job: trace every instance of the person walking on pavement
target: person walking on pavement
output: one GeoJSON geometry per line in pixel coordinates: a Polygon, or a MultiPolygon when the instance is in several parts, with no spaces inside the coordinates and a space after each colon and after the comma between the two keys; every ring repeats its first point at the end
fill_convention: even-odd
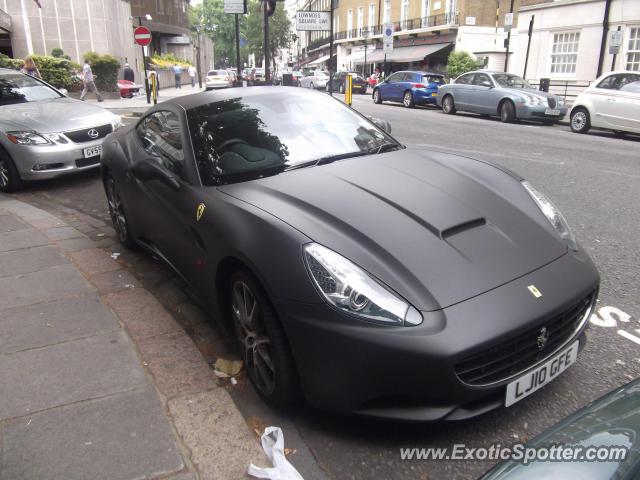
{"type": "Polygon", "coordinates": [[[177,89],[181,88],[181,81],[182,69],[179,65],[175,64],[174,63],[173,70],[175,78],[175,88],[177,89]]]}
{"type": "Polygon", "coordinates": [[[38,69],[32,57],[31,56],[27,56],[24,61],[24,64],[21,70],[21,72],[32,76],[36,78],[41,79],[42,78],[38,69]]]}
{"type": "Polygon", "coordinates": [[[193,89],[195,86],[196,69],[195,69],[193,65],[190,65],[188,69],[188,74],[191,80],[191,83],[193,89]]]}
{"type": "Polygon", "coordinates": [[[128,63],[125,63],[123,75],[124,76],[124,80],[132,82],[134,82],[135,75],[133,70],[128,63]]]}
{"type": "Polygon", "coordinates": [[[98,100],[98,102],[102,102],[104,99],[98,91],[94,82],[94,76],[92,72],[91,66],[89,65],[89,61],[85,58],[84,64],[82,68],[83,76],[83,89],[80,98],[83,101],[88,91],[93,92],[98,100]]]}

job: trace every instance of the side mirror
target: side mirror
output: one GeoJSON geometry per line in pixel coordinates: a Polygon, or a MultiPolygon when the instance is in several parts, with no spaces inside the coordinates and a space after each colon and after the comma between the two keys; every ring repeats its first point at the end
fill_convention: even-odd
{"type": "Polygon", "coordinates": [[[390,124],[388,121],[373,117],[368,117],[374,124],[384,131],[389,134],[391,134],[392,129],[390,124]]]}
{"type": "Polygon", "coordinates": [[[152,159],[145,159],[135,163],[131,169],[131,172],[135,178],[143,181],[154,180],[159,180],[174,190],[178,191],[181,187],[180,182],[176,176],[168,170],[163,167],[156,161],[152,159]]]}

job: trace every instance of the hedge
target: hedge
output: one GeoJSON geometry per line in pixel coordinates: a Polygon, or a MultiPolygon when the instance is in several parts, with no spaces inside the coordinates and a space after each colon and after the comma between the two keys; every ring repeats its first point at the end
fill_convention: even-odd
{"type": "Polygon", "coordinates": [[[88,52],[84,54],[84,59],[88,60],[95,78],[95,83],[99,90],[104,91],[118,91],[117,83],[120,64],[116,58],[108,54],[102,55],[95,52],[88,52]]]}
{"type": "MultiPolygon", "coordinates": [[[[58,58],[51,56],[31,55],[44,81],[58,88],[73,89],[74,85],[77,84],[78,80],[75,74],[80,65],[63,58],[58,58]]],[[[0,55],[0,66],[20,70],[24,63],[24,59],[12,59],[4,55],[0,55]]]]}

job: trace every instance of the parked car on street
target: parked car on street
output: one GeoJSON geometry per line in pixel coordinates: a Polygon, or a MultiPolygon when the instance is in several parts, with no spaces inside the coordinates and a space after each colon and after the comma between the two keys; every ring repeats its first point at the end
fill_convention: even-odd
{"type": "Polygon", "coordinates": [[[0,68],[0,192],[11,192],[19,189],[26,180],[47,179],[98,167],[104,137],[122,125],[119,117],[101,107],[69,98],[45,82],[13,70],[0,68]]]}
{"type": "Polygon", "coordinates": [[[329,80],[329,72],[327,71],[316,70],[309,73],[300,79],[300,87],[312,89],[320,89],[324,90],[329,80]]]}
{"type": "Polygon", "coordinates": [[[607,129],[619,133],[627,132],[634,133],[640,133],[640,72],[626,71],[617,71],[608,73],[598,78],[594,83],[579,94],[573,104],[570,115],[570,125],[572,130],[577,133],[586,133],[591,128],[607,129]]]}
{"type": "Polygon", "coordinates": [[[218,69],[220,70],[210,70],[207,74],[205,80],[205,89],[206,91],[214,89],[228,88],[232,86],[232,79],[230,74],[228,70],[218,69]]]}
{"type": "Polygon", "coordinates": [[[372,98],[375,103],[379,104],[385,101],[401,102],[406,108],[412,108],[416,105],[435,105],[439,87],[445,83],[443,75],[426,72],[414,71],[400,71],[392,74],[383,81],[374,87],[372,98]]]}
{"type": "Polygon", "coordinates": [[[347,75],[352,75],[352,92],[356,93],[365,94],[367,93],[368,85],[367,81],[357,72],[337,72],[332,76],[331,82],[327,82],[325,89],[329,92],[329,83],[331,83],[334,92],[345,93],[346,89],[347,75]]]}
{"type": "Polygon", "coordinates": [[[231,69],[227,69],[228,73],[229,73],[230,79],[232,86],[234,85],[237,80],[238,76],[237,74],[237,70],[233,69],[229,68],[231,69]]]}
{"type": "Polygon", "coordinates": [[[140,89],[144,89],[144,85],[138,85],[131,81],[125,80],[118,80],[117,83],[121,98],[134,98],[132,97],[140,94],[140,89]]]}
{"type": "Polygon", "coordinates": [[[438,92],[437,103],[446,114],[454,114],[458,111],[477,113],[487,116],[498,116],[502,122],[512,122],[517,119],[532,120],[539,120],[546,124],[551,124],[555,123],[564,117],[567,111],[563,98],[534,88],[525,80],[517,75],[506,73],[482,70],[466,73],[456,78],[453,84],[442,85],[438,92]]]}
{"type": "Polygon", "coordinates": [[[266,82],[265,69],[263,68],[257,68],[253,69],[252,81],[252,85],[264,85],[266,82]]]}
{"type": "Polygon", "coordinates": [[[483,476],[481,480],[534,480],[541,479],[638,480],[640,472],[640,380],[637,379],[601,397],[579,411],[571,415],[527,443],[518,455],[527,455],[538,450],[542,455],[546,455],[546,461],[540,458],[512,459],[500,463],[483,476]],[[552,459],[552,448],[556,453],[552,459]],[[589,459],[588,454],[596,458],[589,459]]]}
{"type": "Polygon", "coordinates": [[[520,176],[492,163],[434,151],[407,149],[374,122],[327,95],[289,87],[259,87],[177,97],[150,108],[139,121],[110,135],[101,160],[104,186],[115,231],[124,246],[140,245],[178,271],[214,318],[220,319],[235,333],[248,375],[258,393],[271,405],[286,407],[302,396],[319,408],[363,415],[420,421],[465,419],[523,400],[576,362],[597,297],[600,276],[583,248],[577,243],[564,217],[551,201],[520,176]]]}

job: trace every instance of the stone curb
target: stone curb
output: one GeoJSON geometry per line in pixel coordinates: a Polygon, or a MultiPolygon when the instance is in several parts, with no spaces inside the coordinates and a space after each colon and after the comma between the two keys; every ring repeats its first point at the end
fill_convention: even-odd
{"type": "MultiPolygon", "coordinates": [[[[250,462],[262,466],[269,466],[268,460],[228,392],[218,384],[211,368],[191,339],[168,311],[114,258],[109,255],[85,234],[49,212],[0,194],[0,208],[19,217],[44,234],[49,240],[82,274],[97,290],[101,300],[116,316],[135,347],[136,353],[152,382],[176,437],[177,443],[187,466],[188,472],[157,478],[178,479],[233,479],[248,478],[246,472],[250,462]]],[[[96,228],[106,227],[105,223],[93,220],[96,228]]]]}

